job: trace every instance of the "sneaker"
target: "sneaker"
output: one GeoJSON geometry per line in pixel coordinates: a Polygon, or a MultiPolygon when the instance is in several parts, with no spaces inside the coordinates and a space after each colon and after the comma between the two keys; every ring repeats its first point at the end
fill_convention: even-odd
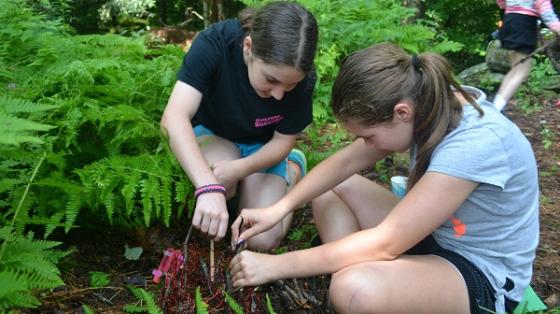
{"type": "Polygon", "coordinates": [[[287,158],[288,164],[293,164],[295,169],[297,169],[296,181],[298,181],[305,176],[307,169],[307,163],[305,155],[301,150],[297,149],[293,148],[295,149],[292,149],[287,158]]]}

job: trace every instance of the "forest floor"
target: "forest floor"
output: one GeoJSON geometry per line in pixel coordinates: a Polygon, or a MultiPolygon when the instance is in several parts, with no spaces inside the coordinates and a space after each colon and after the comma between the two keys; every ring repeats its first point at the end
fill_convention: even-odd
{"type": "MultiPolygon", "coordinates": [[[[123,306],[129,304],[142,305],[138,298],[133,295],[126,285],[135,285],[153,293],[157,298],[166,299],[167,312],[194,312],[194,288],[200,285],[202,298],[208,304],[210,313],[232,313],[226,302],[222,291],[226,291],[246,312],[267,313],[266,296],[277,313],[332,313],[327,301],[328,276],[279,282],[254,289],[235,291],[228,286],[226,271],[232,253],[227,250],[225,241],[217,243],[215,248],[216,278],[214,282],[208,281],[209,242],[193,231],[188,243],[188,260],[193,261],[186,270],[190,280],[188,296],[175,291],[167,291],[167,298],[164,287],[153,284],[151,271],[158,267],[164,250],[171,247],[182,249],[187,233],[189,222],[185,220],[181,222],[176,221],[171,228],[155,226],[147,230],[130,231],[109,229],[100,224],[94,228],[82,228],[72,232],[63,239],[65,248],[74,252],[61,263],[62,275],[66,285],[41,296],[42,306],[28,313],[84,313],[83,304],[96,313],[124,313],[123,306]],[[110,283],[93,288],[90,280],[91,272],[102,272],[108,274],[110,283]],[[124,257],[125,245],[132,247],[141,247],[145,250],[138,260],[129,260],[124,257]],[[184,306],[180,311],[178,307],[182,301],[184,306]]],[[[505,114],[519,126],[532,144],[537,158],[540,175],[541,203],[541,237],[534,268],[532,285],[539,296],[551,307],[560,307],[560,104],[558,100],[551,101],[542,99],[543,104],[539,111],[528,114],[513,104],[506,108],[505,114]]],[[[283,250],[292,250],[309,246],[314,233],[310,210],[300,210],[294,217],[292,235],[283,242],[283,250]]],[[[332,129],[324,129],[319,133],[328,136],[332,129]]]]}
{"type": "Polygon", "coordinates": [[[532,285],[537,293],[549,306],[556,307],[560,306],[560,98],[552,101],[542,100],[542,110],[529,114],[525,113],[514,103],[505,108],[505,114],[519,126],[531,143],[536,156],[539,172],[539,182],[541,195],[540,200],[540,242],[537,252],[537,257],[534,264],[534,270],[532,285]]]}

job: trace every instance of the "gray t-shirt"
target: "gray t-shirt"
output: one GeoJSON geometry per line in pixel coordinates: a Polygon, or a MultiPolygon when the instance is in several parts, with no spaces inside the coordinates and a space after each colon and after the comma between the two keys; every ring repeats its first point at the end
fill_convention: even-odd
{"type": "Polygon", "coordinates": [[[456,129],[447,135],[434,151],[427,171],[443,173],[462,179],[480,183],[447,222],[434,231],[433,236],[441,246],[460,254],[475,264],[485,274],[496,291],[496,311],[500,313],[504,312],[504,296],[519,302],[532,277],[532,266],[539,237],[539,223],[538,216],[539,204],[538,175],[535,157],[530,144],[517,126],[495,109],[493,105],[485,100],[484,92],[471,87],[464,87],[467,92],[475,95],[485,114],[481,118],[474,107],[470,105],[464,106],[463,117],[456,129]],[[507,277],[514,283],[514,288],[508,291],[504,287],[507,277]]]}

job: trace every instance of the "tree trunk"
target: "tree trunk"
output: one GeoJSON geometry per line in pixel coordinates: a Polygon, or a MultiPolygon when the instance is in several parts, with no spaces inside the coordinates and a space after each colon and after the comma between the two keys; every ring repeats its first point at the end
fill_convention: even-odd
{"type": "Polygon", "coordinates": [[[218,20],[221,21],[225,19],[224,12],[224,8],[223,4],[224,0],[216,0],[217,2],[217,8],[218,16],[218,20]]]}
{"type": "Polygon", "coordinates": [[[417,13],[412,17],[404,21],[406,23],[412,23],[416,22],[417,19],[420,19],[425,17],[426,9],[425,3],[421,0],[403,0],[403,5],[406,7],[412,8],[416,8],[417,9],[417,13]]]}
{"type": "Polygon", "coordinates": [[[207,27],[211,24],[212,16],[212,0],[202,0],[203,4],[203,12],[204,24],[205,28],[207,27]]]}

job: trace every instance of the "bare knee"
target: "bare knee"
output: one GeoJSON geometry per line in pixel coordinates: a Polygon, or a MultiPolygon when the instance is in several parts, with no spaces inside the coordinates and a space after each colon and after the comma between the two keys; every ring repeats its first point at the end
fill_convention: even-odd
{"type": "Polygon", "coordinates": [[[323,214],[325,209],[329,207],[329,205],[336,197],[336,196],[332,191],[328,191],[323,194],[317,197],[311,201],[312,210],[314,218],[316,219],[320,218],[323,214]]]}
{"type": "Polygon", "coordinates": [[[323,213],[325,209],[330,207],[330,203],[331,204],[339,198],[344,199],[345,194],[351,189],[351,184],[348,183],[348,179],[344,181],[332,189],[317,197],[311,202],[312,206],[313,212],[314,217],[320,217],[323,213]]]}
{"type": "Polygon", "coordinates": [[[249,240],[247,245],[248,249],[256,251],[267,252],[271,251],[277,248],[280,244],[283,238],[283,234],[281,232],[277,232],[273,229],[269,231],[254,237],[249,240]]]}
{"type": "Polygon", "coordinates": [[[381,288],[377,279],[371,274],[376,272],[369,268],[367,279],[364,279],[364,273],[360,271],[361,267],[353,267],[349,269],[344,269],[334,274],[332,277],[329,290],[329,298],[332,305],[337,313],[375,313],[382,312],[383,307],[382,303],[384,298],[382,295],[384,289],[381,288]]]}

